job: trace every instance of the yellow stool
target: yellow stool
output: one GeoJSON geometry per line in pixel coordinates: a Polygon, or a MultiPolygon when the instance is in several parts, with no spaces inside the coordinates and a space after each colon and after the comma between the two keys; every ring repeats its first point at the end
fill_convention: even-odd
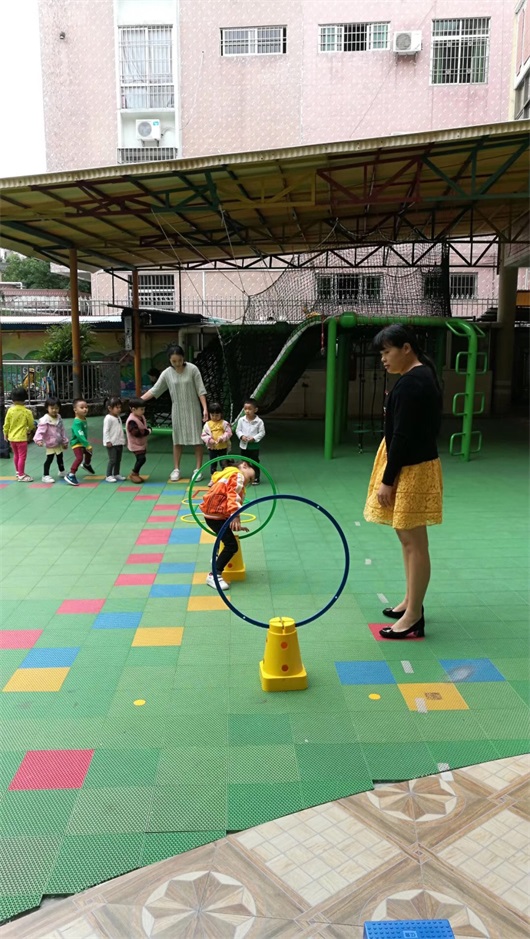
{"type": "Polygon", "coordinates": [[[238,546],[237,552],[223,570],[223,577],[227,582],[242,581],[246,579],[246,570],[242,554],[240,539],[235,535],[238,546]]]}
{"type": "Polygon", "coordinates": [[[307,688],[308,684],[307,673],[302,663],[297,632],[294,621],[289,617],[275,617],[269,621],[264,657],[260,664],[260,678],[263,691],[282,691],[301,690],[307,688]]]}

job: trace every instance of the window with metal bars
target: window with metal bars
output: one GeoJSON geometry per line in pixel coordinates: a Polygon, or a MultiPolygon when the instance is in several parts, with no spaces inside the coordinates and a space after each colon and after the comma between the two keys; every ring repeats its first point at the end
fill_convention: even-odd
{"type": "Polygon", "coordinates": [[[357,300],[370,301],[380,300],[382,295],[382,275],[350,274],[333,274],[331,275],[317,275],[317,299],[323,301],[327,300],[339,303],[344,303],[357,300]]]}
{"type": "MultiPolygon", "coordinates": [[[[139,302],[141,307],[150,308],[156,308],[174,310],[175,306],[175,282],[173,274],[145,274],[139,273],[138,277],[139,297],[139,302]]],[[[132,304],[132,278],[130,275],[129,280],[129,303],[132,304]]]]}
{"type": "Polygon", "coordinates": [[[266,27],[244,28],[221,28],[221,56],[276,54],[287,54],[287,28],[283,26],[268,26],[266,27]]]}
{"type": "Polygon", "coordinates": [[[489,46],[489,17],[473,18],[432,20],[431,79],[432,84],[452,84],[485,83],[488,78],[489,46]]]}
{"type": "MultiPolygon", "coordinates": [[[[476,298],[477,294],[477,276],[474,272],[473,274],[449,274],[449,287],[451,300],[471,300],[476,298]]],[[[423,291],[425,299],[433,300],[437,300],[441,298],[443,294],[442,281],[442,273],[432,272],[423,276],[423,291]]]]}
{"type": "Polygon", "coordinates": [[[167,109],[174,108],[174,93],[172,39],[172,26],[127,26],[119,27],[119,52],[121,108],[138,110],[167,109]]]}
{"type": "Polygon", "coordinates": [[[344,52],[388,50],[389,46],[389,22],[368,22],[366,23],[332,24],[319,26],[320,41],[319,52],[344,52]]]}

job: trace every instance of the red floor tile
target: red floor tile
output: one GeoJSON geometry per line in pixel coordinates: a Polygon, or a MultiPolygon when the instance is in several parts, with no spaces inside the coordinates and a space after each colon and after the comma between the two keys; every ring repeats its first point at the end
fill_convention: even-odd
{"type": "Polygon", "coordinates": [[[31,649],[42,633],[42,630],[6,630],[0,632],[0,649],[31,649]]]}
{"type": "Polygon", "coordinates": [[[82,786],[92,758],[94,750],[38,750],[27,752],[9,786],[9,790],[64,789],[78,789],[82,786]]]}
{"type": "Polygon", "coordinates": [[[156,574],[152,573],[146,574],[123,574],[119,575],[115,582],[115,586],[152,585],[156,578],[156,574]]]}
{"type": "MultiPolygon", "coordinates": [[[[379,630],[384,627],[387,627],[393,624],[387,621],[382,623],[372,623],[367,625],[374,639],[379,642],[386,642],[397,641],[395,640],[387,640],[379,635],[379,630]]],[[[403,643],[409,641],[409,639],[412,641],[423,641],[423,639],[418,637],[410,637],[405,640],[402,640],[403,643]]]]}
{"type": "Polygon", "coordinates": [[[147,523],[174,522],[177,518],[177,514],[173,514],[169,515],[153,515],[147,519],[147,523]]]}
{"type": "Polygon", "coordinates": [[[161,553],[131,553],[125,562],[128,564],[137,564],[162,563],[164,555],[161,553]]]}
{"type": "Polygon", "coordinates": [[[156,544],[167,544],[171,533],[171,529],[162,529],[158,530],[154,529],[147,529],[141,532],[136,542],[137,545],[156,544]]]}
{"type": "Polygon", "coordinates": [[[155,495],[138,495],[135,500],[136,501],[156,501],[159,497],[155,495]]]}
{"type": "Polygon", "coordinates": [[[101,611],[105,602],[105,599],[71,599],[69,600],[65,600],[58,609],[56,613],[63,614],[73,614],[92,613],[96,614],[101,611]]]}

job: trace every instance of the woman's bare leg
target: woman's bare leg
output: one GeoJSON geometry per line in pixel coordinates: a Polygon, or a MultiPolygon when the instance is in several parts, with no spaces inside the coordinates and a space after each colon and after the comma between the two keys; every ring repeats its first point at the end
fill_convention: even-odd
{"type": "Polygon", "coordinates": [[[395,632],[406,630],[416,623],[421,617],[423,603],[430,579],[431,570],[427,530],[424,525],[416,528],[407,530],[396,530],[402,546],[407,580],[407,604],[406,611],[398,622],[393,628],[395,632]]]}
{"type": "MultiPolygon", "coordinates": [[[[405,576],[406,588],[404,599],[392,608],[397,612],[405,611],[407,609],[409,590],[409,581],[408,560],[409,556],[402,542],[401,543],[405,576]]],[[[399,530],[397,533],[399,538],[399,530]]]]}
{"type": "Polygon", "coordinates": [[[196,469],[199,470],[201,469],[203,459],[204,449],[202,444],[194,446],[196,462],[196,469]]]}
{"type": "Polygon", "coordinates": [[[180,464],[182,453],[182,449],[183,449],[182,445],[174,444],[173,443],[174,466],[175,469],[180,469],[180,464]]]}

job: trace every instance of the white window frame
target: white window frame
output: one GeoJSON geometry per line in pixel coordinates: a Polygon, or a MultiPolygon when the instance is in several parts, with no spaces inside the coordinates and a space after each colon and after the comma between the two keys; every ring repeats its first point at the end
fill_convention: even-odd
{"type": "MultiPolygon", "coordinates": [[[[139,272],[138,277],[138,285],[139,303],[140,307],[155,309],[175,310],[175,301],[176,297],[175,284],[175,277],[173,273],[161,272],[153,273],[139,272]]],[[[132,306],[132,275],[129,275],[129,302],[132,306]]]]}
{"type": "Polygon", "coordinates": [[[220,29],[221,49],[221,54],[223,58],[258,55],[282,55],[287,53],[287,27],[283,25],[276,25],[272,26],[250,27],[228,27],[220,29]],[[272,41],[271,37],[266,35],[270,30],[277,30],[279,34],[277,40],[281,48],[270,51],[264,50],[263,45],[272,41]],[[225,51],[230,42],[235,45],[236,41],[242,45],[246,41],[248,45],[248,51],[241,52],[225,51]],[[228,34],[247,34],[241,35],[237,40],[228,34]]]}
{"type": "Polygon", "coordinates": [[[450,299],[453,301],[474,301],[477,297],[478,276],[477,273],[449,273],[449,285],[450,299]]]}
{"type": "Polygon", "coordinates": [[[174,42],[173,23],[142,25],[130,24],[118,26],[118,70],[119,76],[120,110],[136,112],[163,111],[173,111],[175,106],[174,55],[174,42]],[[167,32],[166,54],[168,58],[169,71],[162,77],[156,73],[156,43],[152,41],[158,30],[167,32]],[[127,48],[132,53],[134,46],[127,42],[127,33],[130,37],[136,32],[140,40],[137,44],[138,49],[144,48],[144,61],[139,63],[144,74],[137,79],[131,78],[128,73],[134,68],[133,54],[127,66],[125,57],[127,48]],[[148,103],[128,103],[128,99],[134,100],[135,95],[144,95],[148,103]]]}
{"type": "Polygon", "coordinates": [[[387,21],[365,22],[364,21],[352,23],[324,24],[319,25],[319,52],[323,53],[340,52],[389,51],[390,47],[390,23],[387,21]],[[366,49],[344,49],[345,27],[366,27],[366,49]],[[384,46],[378,44],[374,45],[378,32],[382,27],[386,27],[386,43],[384,46]],[[333,37],[334,41],[334,48],[326,47],[325,37],[333,37]]]}
{"type": "Polygon", "coordinates": [[[478,84],[488,84],[489,73],[490,29],[490,17],[484,17],[435,19],[432,22],[430,74],[430,85],[435,86],[478,84]],[[469,81],[465,81],[462,77],[465,71],[464,53],[469,54],[471,48],[470,68],[471,74],[469,81]],[[446,53],[446,69],[438,69],[438,53],[443,54],[444,48],[446,53]],[[455,81],[443,81],[443,74],[455,70],[457,77],[455,81]],[[473,79],[473,70],[479,75],[481,70],[483,77],[473,79]]]}
{"type": "Polygon", "coordinates": [[[383,296],[383,285],[384,279],[382,274],[368,274],[355,272],[346,274],[342,273],[324,274],[317,274],[316,302],[333,302],[341,304],[346,304],[358,302],[380,302],[383,296]],[[349,296],[340,296],[345,292],[346,278],[356,279],[357,289],[349,296]],[[324,281],[329,281],[329,296],[325,297],[321,292],[321,286],[324,281]],[[371,289],[367,289],[370,280],[378,281],[376,296],[371,289]]]}

